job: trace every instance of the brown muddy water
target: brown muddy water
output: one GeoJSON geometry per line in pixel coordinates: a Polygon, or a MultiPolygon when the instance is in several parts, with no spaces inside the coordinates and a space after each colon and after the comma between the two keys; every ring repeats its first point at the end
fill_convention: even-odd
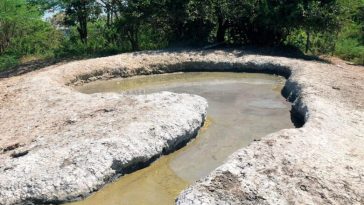
{"type": "Polygon", "coordinates": [[[73,205],[156,205],[173,204],[176,198],[181,191],[197,180],[205,176],[224,162],[228,156],[240,148],[246,146],[254,140],[281,129],[293,127],[290,117],[291,104],[285,101],[280,92],[284,86],[285,78],[277,76],[264,74],[234,73],[224,72],[194,72],[190,73],[180,73],[146,76],[140,76],[124,79],[119,79],[107,81],[98,81],[76,88],[83,93],[112,92],[121,92],[127,94],[147,94],[162,91],[169,91],[179,93],[187,93],[199,95],[207,99],[209,105],[207,119],[204,126],[200,131],[197,137],[181,149],[159,159],[147,167],[122,177],[114,183],[109,184],[83,201],[71,203],[73,205]]]}

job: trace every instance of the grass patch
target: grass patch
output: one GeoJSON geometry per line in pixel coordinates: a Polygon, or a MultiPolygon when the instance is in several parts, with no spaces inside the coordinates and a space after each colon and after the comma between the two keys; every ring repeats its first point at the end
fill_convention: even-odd
{"type": "Polygon", "coordinates": [[[358,41],[359,40],[347,38],[349,39],[343,39],[337,43],[336,50],[335,54],[341,58],[351,61],[356,64],[363,65],[364,65],[364,46],[359,43],[358,41]]]}
{"type": "Polygon", "coordinates": [[[0,58],[0,72],[14,68],[20,64],[20,60],[17,57],[9,55],[1,55],[0,58]]]}

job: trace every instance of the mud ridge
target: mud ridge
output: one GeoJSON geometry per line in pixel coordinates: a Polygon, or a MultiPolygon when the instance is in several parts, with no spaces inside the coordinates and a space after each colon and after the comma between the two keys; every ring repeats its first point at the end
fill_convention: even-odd
{"type": "Polygon", "coordinates": [[[256,55],[241,55],[242,51],[196,51],[174,52],[163,51],[131,53],[102,58],[78,61],[58,66],[53,66],[20,76],[0,80],[0,114],[2,121],[0,125],[0,148],[16,147],[0,154],[0,204],[57,203],[74,200],[87,196],[115,178],[142,166],[164,153],[174,150],[192,138],[201,126],[206,115],[207,101],[199,96],[165,92],[148,95],[130,96],[114,93],[108,93],[87,95],[78,92],[71,86],[98,80],[104,80],[117,77],[187,71],[216,71],[257,72],[279,74],[288,78],[282,94],[293,103],[293,116],[298,116],[305,124],[300,129],[286,129],[269,135],[232,155],[227,162],[186,190],[179,197],[176,204],[289,204],[293,203],[330,204],[363,204],[364,186],[362,181],[364,170],[364,122],[363,69],[356,67],[344,68],[324,63],[279,57],[256,55]]]}

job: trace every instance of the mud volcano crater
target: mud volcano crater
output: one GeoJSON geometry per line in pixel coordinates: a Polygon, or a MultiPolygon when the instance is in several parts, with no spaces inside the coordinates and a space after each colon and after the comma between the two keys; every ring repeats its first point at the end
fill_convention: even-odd
{"type": "Polygon", "coordinates": [[[272,73],[288,77],[282,93],[293,104],[292,115],[297,127],[305,123],[303,127],[280,130],[267,135],[236,151],[220,166],[183,191],[178,197],[176,204],[257,203],[268,204],[307,203],[328,204],[334,201],[343,204],[360,204],[363,200],[364,193],[360,179],[364,173],[363,164],[359,159],[363,156],[363,135],[364,131],[362,105],[363,97],[359,91],[364,89],[361,83],[364,78],[361,72],[351,73],[333,65],[287,58],[252,55],[244,55],[244,51],[202,51],[171,52],[158,51],[152,52],[133,53],[75,62],[48,68],[21,76],[2,80],[0,86],[2,91],[0,115],[6,120],[0,126],[1,137],[0,145],[5,148],[0,157],[2,164],[0,168],[0,204],[43,203],[62,203],[84,198],[120,176],[146,165],[163,154],[175,150],[197,135],[207,115],[207,100],[197,95],[162,92],[145,95],[129,95],[117,93],[102,93],[86,94],[78,92],[72,85],[80,85],[94,81],[121,77],[191,71],[220,71],[272,73]],[[349,80],[340,82],[334,76],[344,76],[349,80]],[[13,152],[26,153],[18,155],[13,152]]]}
{"type": "MultiPolygon", "coordinates": [[[[268,134],[286,128],[293,127],[289,115],[290,103],[285,102],[280,95],[285,81],[283,77],[261,74],[222,72],[192,72],[188,73],[179,73],[132,77],[125,79],[93,82],[76,88],[80,91],[87,94],[105,92],[120,92],[127,95],[141,95],[164,91],[194,94],[204,97],[209,104],[205,125],[200,132],[197,140],[190,143],[183,149],[162,158],[150,167],[132,174],[121,177],[118,181],[104,188],[84,201],[74,204],[172,204],[179,193],[190,184],[206,176],[217,167],[223,163],[225,159],[235,151],[268,134]]],[[[177,148],[185,144],[181,143],[177,148]]]]}

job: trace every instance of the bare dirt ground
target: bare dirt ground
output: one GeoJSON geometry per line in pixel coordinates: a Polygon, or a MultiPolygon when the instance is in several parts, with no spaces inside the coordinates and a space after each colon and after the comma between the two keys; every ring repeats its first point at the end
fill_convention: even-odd
{"type": "Polygon", "coordinates": [[[294,107],[306,120],[305,126],[299,129],[287,129],[272,134],[236,152],[225,164],[181,194],[176,203],[184,204],[364,204],[364,67],[336,63],[331,64],[287,58],[248,54],[243,51],[212,51],[165,52],[161,51],[133,53],[73,62],[49,67],[23,75],[0,80],[0,153],[0,204],[39,203],[57,203],[84,197],[119,176],[167,151],[175,149],[179,144],[193,137],[205,118],[207,103],[203,98],[191,95],[164,93],[141,96],[128,96],[112,93],[86,95],[73,90],[72,85],[117,77],[126,77],[135,75],[183,71],[246,71],[275,73],[290,76],[283,91],[294,103],[294,107]]]}

